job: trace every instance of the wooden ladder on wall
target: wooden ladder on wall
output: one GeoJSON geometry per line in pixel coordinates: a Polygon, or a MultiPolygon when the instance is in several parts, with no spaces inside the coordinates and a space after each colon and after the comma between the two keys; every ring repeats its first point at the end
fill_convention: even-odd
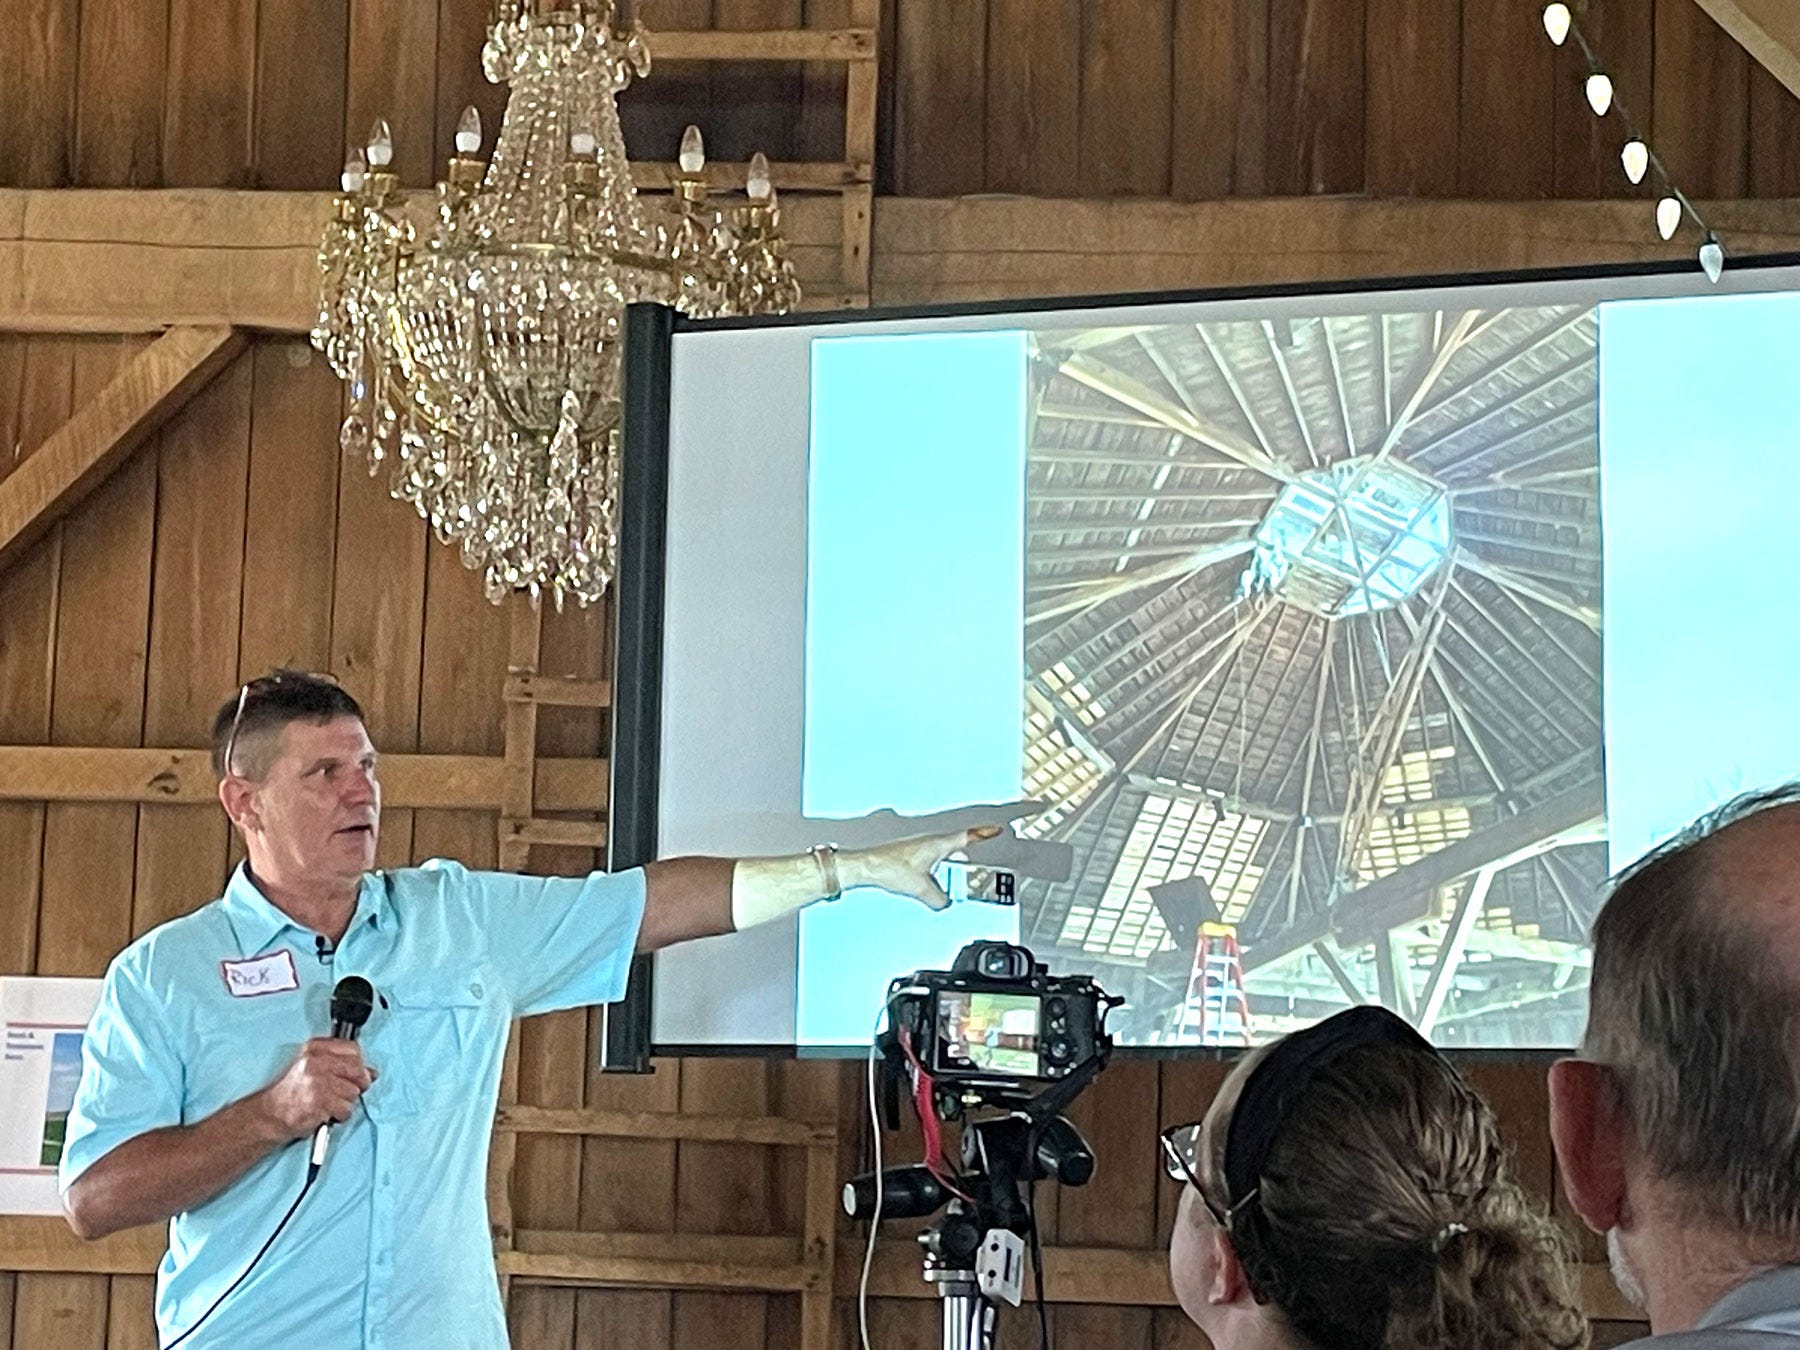
{"type": "MultiPolygon", "coordinates": [[[[831,1339],[841,1145],[838,1121],[547,1108],[519,1104],[519,1036],[516,1024],[508,1043],[488,1176],[489,1214],[504,1296],[515,1282],[798,1293],[801,1304],[801,1350],[829,1350],[831,1339]],[[803,1150],[805,1156],[803,1230],[796,1237],[519,1231],[515,1227],[511,1196],[520,1134],[751,1144],[803,1150]]],[[[772,165],[777,189],[839,192],[842,199],[841,280],[834,301],[842,308],[869,304],[880,0],[851,0],[849,29],[652,33],[651,50],[661,60],[841,62],[845,67],[845,135],[842,161],[772,165]]],[[[527,871],[532,845],[606,847],[606,801],[595,801],[589,820],[538,813],[538,713],[543,707],[609,708],[612,694],[610,681],[549,676],[541,670],[542,611],[521,596],[514,596],[505,687],[504,776],[497,856],[502,870],[527,871]]],[[[633,166],[641,188],[666,187],[655,165],[633,166]]],[[[712,166],[708,170],[724,186],[741,186],[739,166],[712,166]]]]}
{"type": "MultiPolygon", "coordinates": [[[[811,1122],[764,1116],[742,1117],[551,1108],[519,1104],[519,1029],[515,1023],[509,1038],[489,1159],[488,1209],[503,1297],[509,1301],[513,1281],[567,1285],[798,1293],[801,1304],[801,1350],[830,1350],[837,1231],[840,1140],[838,1121],[811,1122]],[[801,1149],[805,1156],[803,1230],[798,1236],[764,1236],[518,1231],[511,1196],[521,1134],[746,1144],[801,1149]]],[[[602,848],[606,845],[605,801],[592,803],[594,819],[545,818],[536,812],[538,712],[543,706],[603,709],[611,705],[611,682],[546,675],[540,668],[543,611],[521,594],[511,600],[509,658],[505,683],[504,774],[498,844],[499,866],[508,871],[527,871],[533,844],[602,848]]]]}

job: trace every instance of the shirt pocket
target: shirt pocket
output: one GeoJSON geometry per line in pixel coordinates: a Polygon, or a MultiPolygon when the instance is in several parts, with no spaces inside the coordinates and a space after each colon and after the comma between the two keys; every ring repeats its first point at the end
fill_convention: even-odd
{"type": "Polygon", "coordinates": [[[384,992],[389,1004],[379,1070],[392,1075],[399,1090],[386,1105],[389,1114],[435,1112],[468,1102],[471,1094],[480,1092],[498,1041],[504,1037],[504,1018],[496,983],[487,967],[478,965],[454,971],[420,970],[395,979],[384,992]]]}

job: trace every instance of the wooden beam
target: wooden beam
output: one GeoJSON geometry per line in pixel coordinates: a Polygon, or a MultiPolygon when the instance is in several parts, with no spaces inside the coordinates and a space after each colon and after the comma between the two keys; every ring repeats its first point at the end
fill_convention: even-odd
{"type": "Polygon", "coordinates": [[[1696,0],[1701,8],[1708,14],[1791,92],[1800,97],[1800,7],[1791,0],[1696,0]]]}
{"type": "Polygon", "coordinates": [[[655,60],[705,61],[772,61],[867,62],[876,59],[876,42],[873,28],[852,28],[836,29],[649,31],[646,35],[650,53],[655,60]]]}
{"type": "MultiPolygon", "coordinates": [[[[134,802],[144,804],[204,804],[216,801],[216,782],[206,750],[0,746],[0,801],[57,802],[134,802]]],[[[380,772],[387,807],[490,811],[500,810],[505,762],[500,756],[448,755],[393,755],[382,758],[380,772]]],[[[600,758],[540,759],[537,763],[536,794],[540,808],[547,811],[602,811],[606,805],[608,763],[600,758]]]]}
{"type": "Polygon", "coordinates": [[[1602,782],[1594,780],[1521,810],[1339,898],[1332,912],[1340,946],[1353,947],[1391,929],[1430,917],[1432,895],[1438,888],[1489,867],[1500,868],[1551,845],[1560,836],[1602,815],[1604,807],[1602,782]]]}
{"type": "Polygon", "coordinates": [[[245,342],[241,334],[225,326],[173,328],[134,358],[29,457],[0,482],[0,570],[52,524],[93,490],[138,446],[237,354],[245,342]]]}
{"type": "Polygon", "coordinates": [[[76,1237],[61,1217],[0,1215],[0,1271],[61,1272],[113,1275],[145,1275],[154,1273],[166,1248],[166,1229],[158,1224],[126,1230],[90,1243],[76,1237]]]}
{"type": "Polygon", "coordinates": [[[497,1116],[496,1129],[503,1132],[642,1139],[674,1139],[799,1147],[831,1147],[835,1142],[835,1124],[816,1124],[776,1117],[740,1117],[687,1115],[671,1112],[630,1112],[521,1106],[502,1107],[497,1116]]]}
{"type": "MultiPolygon", "coordinates": [[[[1663,243],[1643,227],[1641,202],[1497,202],[1339,198],[1245,198],[1189,203],[1155,200],[889,199],[874,219],[872,299],[881,304],[1224,286],[1692,258],[1687,242],[1663,243]]],[[[0,190],[0,331],[155,332],[173,324],[220,323],[299,334],[308,332],[316,319],[318,242],[332,208],[329,194],[198,190],[0,190]]],[[[826,307],[842,273],[843,207],[834,197],[789,197],[782,220],[797,273],[814,307],[826,307]]],[[[1703,204],[1709,219],[1739,254],[1800,250],[1800,201],[1739,201],[1703,204]]]]}
{"type": "MultiPolygon", "coordinates": [[[[665,1287],[691,1282],[703,1275],[722,1274],[726,1279],[700,1279],[697,1287],[805,1289],[816,1276],[798,1256],[797,1238],[672,1234],[613,1234],[519,1230],[516,1249],[499,1257],[502,1270],[527,1283],[630,1284],[665,1287]]],[[[11,1271],[141,1275],[153,1273],[166,1247],[162,1226],[139,1227],[90,1244],[77,1240],[60,1218],[0,1216],[0,1268],[11,1271]]],[[[1046,1246],[1046,1292],[1051,1301],[1118,1306],[1174,1306],[1168,1283],[1166,1250],[1046,1246]]],[[[921,1279],[918,1244],[900,1239],[879,1243],[871,1272],[870,1295],[883,1298],[935,1298],[935,1288],[921,1279]]],[[[1584,1264],[1579,1268],[1581,1303],[1590,1318],[1630,1320],[1636,1316],[1618,1293],[1604,1265],[1584,1264]]],[[[837,1295],[854,1298],[860,1263],[836,1262],[837,1295]]]]}
{"type": "MultiPolygon", "coordinates": [[[[1064,1246],[1048,1246],[1043,1249],[1046,1297],[1053,1302],[1116,1306],[1167,1307],[1177,1303],[1168,1280],[1168,1257],[1165,1249],[1146,1250],[1064,1246]]],[[[915,1242],[891,1240],[878,1243],[871,1268],[869,1295],[880,1298],[936,1298],[936,1287],[922,1280],[919,1250],[915,1242]]],[[[1579,1266],[1580,1301],[1588,1317],[1607,1320],[1637,1320],[1643,1315],[1631,1309],[1613,1285],[1604,1263],[1579,1266]]],[[[861,1264],[847,1260],[839,1264],[837,1292],[843,1297],[855,1297],[861,1264]]]]}

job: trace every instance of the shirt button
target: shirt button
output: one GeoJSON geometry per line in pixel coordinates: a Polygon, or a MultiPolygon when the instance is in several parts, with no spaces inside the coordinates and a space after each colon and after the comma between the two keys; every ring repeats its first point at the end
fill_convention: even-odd
{"type": "Polygon", "coordinates": [[[384,1173],[382,1179],[382,1183],[383,1187],[391,1185],[391,1173],[384,1173]]]}
{"type": "Polygon", "coordinates": [[[478,999],[482,998],[484,994],[484,990],[481,982],[475,982],[470,985],[470,991],[473,996],[478,999]]]}

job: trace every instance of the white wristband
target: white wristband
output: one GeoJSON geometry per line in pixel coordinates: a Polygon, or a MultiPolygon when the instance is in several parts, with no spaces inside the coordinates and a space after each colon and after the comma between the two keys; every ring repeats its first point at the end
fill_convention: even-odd
{"type": "Polygon", "coordinates": [[[835,899],[843,888],[836,847],[822,844],[800,854],[783,857],[738,859],[734,864],[730,891],[733,927],[739,930],[776,920],[823,899],[835,899]]]}

